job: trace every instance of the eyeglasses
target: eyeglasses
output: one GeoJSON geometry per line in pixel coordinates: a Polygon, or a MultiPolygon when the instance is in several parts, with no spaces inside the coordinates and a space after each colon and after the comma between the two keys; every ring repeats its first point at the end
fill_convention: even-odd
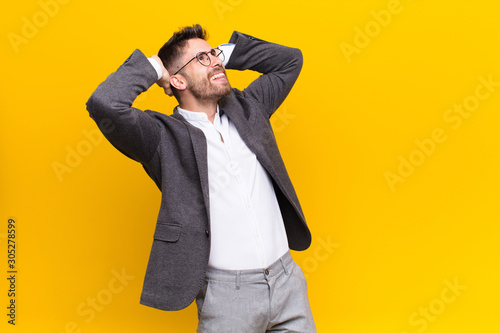
{"type": "Polygon", "coordinates": [[[192,60],[197,59],[200,64],[204,66],[208,66],[211,64],[211,60],[210,55],[214,57],[217,57],[223,61],[225,60],[224,54],[222,50],[215,48],[213,48],[209,51],[202,51],[197,53],[196,56],[189,60],[189,61],[173,74],[174,75],[175,75],[190,63],[192,60]]]}

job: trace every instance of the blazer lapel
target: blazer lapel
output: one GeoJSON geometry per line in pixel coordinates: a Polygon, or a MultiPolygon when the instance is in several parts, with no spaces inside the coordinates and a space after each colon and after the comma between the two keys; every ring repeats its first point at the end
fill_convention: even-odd
{"type": "Polygon", "coordinates": [[[197,165],[199,171],[200,181],[202,189],[205,205],[207,212],[207,216],[210,217],[209,193],[208,174],[207,144],[205,136],[201,130],[192,125],[180,114],[174,110],[172,117],[184,123],[190,135],[197,165]]]}
{"type": "Polygon", "coordinates": [[[255,126],[256,118],[257,117],[256,112],[249,112],[247,115],[239,103],[233,103],[232,98],[225,98],[222,103],[219,104],[219,110],[225,113],[236,128],[240,136],[248,147],[256,156],[259,161],[276,182],[281,183],[268,153],[269,148],[268,146],[270,141],[274,142],[272,130],[267,131],[263,128],[257,128],[260,126],[255,126]]]}

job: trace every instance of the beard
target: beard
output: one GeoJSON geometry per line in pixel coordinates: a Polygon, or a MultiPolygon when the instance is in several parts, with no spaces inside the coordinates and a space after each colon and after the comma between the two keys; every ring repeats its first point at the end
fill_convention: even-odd
{"type": "Polygon", "coordinates": [[[230,94],[232,89],[226,75],[226,81],[222,83],[214,83],[208,78],[215,73],[211,73],[206,79],[195,80],[185,74],[189,89],[195,98],[202,100],[208,100],[217,101],[222,98],[230,94]]]}

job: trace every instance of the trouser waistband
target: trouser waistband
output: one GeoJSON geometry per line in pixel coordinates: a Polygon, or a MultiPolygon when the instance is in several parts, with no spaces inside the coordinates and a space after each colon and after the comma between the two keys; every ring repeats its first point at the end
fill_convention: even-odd
{"type": "Polygon", "coordinates": [[[288,275],[290,269],[290,265],[293,261],[290,251],[287,251],[286,253],[267,268],[243,270],[225,270],[207,267],[206,278],[221,281],[237,281],[239,286],[239,282],[256,282],[268,279],[282,272],[288,275]]]}

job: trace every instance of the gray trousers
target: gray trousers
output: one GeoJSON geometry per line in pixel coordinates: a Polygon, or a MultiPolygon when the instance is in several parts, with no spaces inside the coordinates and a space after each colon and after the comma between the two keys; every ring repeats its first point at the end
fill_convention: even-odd
{"type": "Polygon", "coordinates": [[[196,299],[199,321],[197,333],[254,333],[277,332],[292,332],[311,333],[316,332],[315,326],[307,295],[307,286],[305,278],[300,268],[293,260],[289,251],[267,269],[230,271],[208,268],[205,281],[196,299]]]}

